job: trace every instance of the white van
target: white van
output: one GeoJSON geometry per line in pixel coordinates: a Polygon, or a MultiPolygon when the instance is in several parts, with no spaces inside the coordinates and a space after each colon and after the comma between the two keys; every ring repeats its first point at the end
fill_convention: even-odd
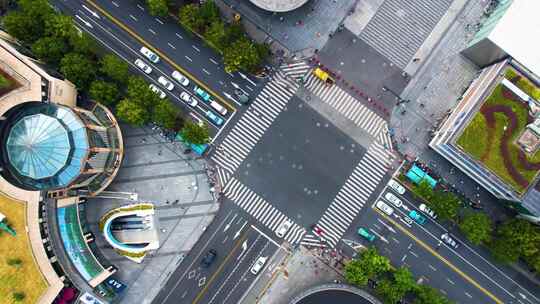
{"type": "Polygon", "coordinates": [[[212,100],[210,102],[210,106],[214,109],[219,113],[224,116],[227,115],[228,112],[227,109],[218,103],[212,100]]]}

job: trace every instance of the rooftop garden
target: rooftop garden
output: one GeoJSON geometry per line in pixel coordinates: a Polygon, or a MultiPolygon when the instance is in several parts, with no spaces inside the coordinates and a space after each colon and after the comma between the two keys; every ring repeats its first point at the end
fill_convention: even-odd
{"type": "Polygon", "coordinates": [[[4,214],[8,223],[17,233],[16,238],[4,231],[0,232],[0,304],[17,303],[37,303],[40,297],[47,287],[46,283],[42,276],[38,267],[34,260],[28,237],[25,231],[25,208],[24,204],[10,199],[0,194],[0,212],[4,214]]]}
{"type": "MultiPolygon", "coordinates": [[[[475,159],[481,162],[489,169],[522,195],[540,170],[540,151],[530,156],[522,151],[515,142],[527,125],[533,119],[528,112],[528,106],[516,95],[501,83],[499,83],[457,140],[457,145],[475,159]]],[[[526,78],[518,73],[512,68],[508,68],[504,77],[534,99],[540,100],[540,89],[526,78]]]]}
{"type": "Polygon", "coordinates": [[[19,87],[20,85],[19,83],[8,74],[1,70],[0,71],[0,97],[19,87]]]}

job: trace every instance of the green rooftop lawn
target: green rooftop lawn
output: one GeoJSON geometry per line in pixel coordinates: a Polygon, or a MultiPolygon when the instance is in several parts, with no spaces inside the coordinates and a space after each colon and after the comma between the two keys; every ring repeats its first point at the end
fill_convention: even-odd
{"type": "MultiPolygon", "coordinates": [[[[474,117],[457,140],[457,145],[475,159],[480,161],[488,168],[520,193],[524,191],[526,187],[517,182],[510,174],[508,170],[505,166],[503,156],[501,152],[502,139],[504,131],[504,127],[510,125],[510,121],[506,114],[499,112],[494,112],[495,122],[495,128],[489,129],[487,119],[480,110],[474,117]]],[[[504,105],[512,108],[512,112],[516,115],[518,126],[513,132],[508,146],[511,162],[520,174],[530,183],[536,175],[539,170],[527,170],[518,162],[518,155],[519,147],[513,143],[520,134],[527,124],[528,114],[528,109],[521,103],[503,96],[503,85],[499,84],[485,102],[482,108],[485,109],[490,106],[497,105],[504,105]]],[[[540,162],[540,152],[535,153],[537,154],[526,158],[531,162],[540,162]]],[[[510,76],[508,72],[506,77],[510,76]]]]}
{"type": "Polygon", "coordinates": [[[11,83],[7,78],[0,74],[0,89],[4,89],[9,87],[11,84],[11,83]]]}
{"type": "Polygon", "coordinates": [[[16,238],[5,232],[0,233],[0,304],[8,304],[16,303],[13,298],[13,292],[21,292],[25,294],[25,298],[20,303],[36,303],[47,287],[46,283],[33,257],[32,250],[25,229],[25,207],[23,203],[11,200],[0,193],[0,210],[7,218],[8,223],[17,233],[16,238]],[[20,265],[9,265],[9,261],[15,259],[20,259],[20,265]]]}

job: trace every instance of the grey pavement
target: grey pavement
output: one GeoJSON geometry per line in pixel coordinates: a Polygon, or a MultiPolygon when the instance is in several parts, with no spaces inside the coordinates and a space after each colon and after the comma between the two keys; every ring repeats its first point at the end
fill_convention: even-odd
{"type": "Polygon", "coordinates": [[[170,142],[149,127],[137,128],[122,126],[125,148],[125,157],[117,177],[106,191],[137,194],[137,201],[154,203],[156,207],[156,214],[159,231],[160,248],[150,253],[141,264],[137,264],[115,253],[106,242],[98,228],[99,218],[108,210],[131,203],[134,201],[105,198],[92,198],[87,201],[93,207],[86,210],[87,227],[91,229],[96,237],[96,244],[100,255],[118,268],[117,277],[129,287],[122,301],[124,303],[149,303],[165,282],[169,273],[173,271],[193,246],[212,220],[219,207],[213,198],[204,168],[206,161],[182,154],[183,149],[178,144],[170,142]]]}

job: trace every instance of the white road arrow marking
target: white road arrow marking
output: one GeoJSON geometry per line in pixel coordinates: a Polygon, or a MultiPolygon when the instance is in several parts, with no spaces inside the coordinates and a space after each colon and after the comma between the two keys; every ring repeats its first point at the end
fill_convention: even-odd
{"type": "Polygon", "coordinates": [[[247,223],[247,220],[236,233],[233,238],[234,239],[235,239],[239,236],[240,236],[241,231],[243,230],[247,223]]]}
{"type": "Polygon", "coordinates": [[[81,6],[86,10],[94,17],[98,19],[100,19],[100,16],[94,11],[88,8],[87,6],[83,5],[81,6]]]}
{"type": "Polygon", "coordinates": [[[230,99],[240,106],[243,104],[240,103],[236,100],[229,94],[225,92],[223,92],[223,93],[226,97],[230,99]]]}
{"type": "Polygon", "coordinates": [[[93,28],[93,26],[87,21],[83,19],[78,15],[75,15],[75,17],[81,21],[84,25],[88,27],[93,28]]]}
{"type": "Polygon", "coordinates": [[[241,77],[252,84],[253,86],[257,86],[257,84],[247,77],[247,76],[240,72],[238,72],[241,77]]]}

